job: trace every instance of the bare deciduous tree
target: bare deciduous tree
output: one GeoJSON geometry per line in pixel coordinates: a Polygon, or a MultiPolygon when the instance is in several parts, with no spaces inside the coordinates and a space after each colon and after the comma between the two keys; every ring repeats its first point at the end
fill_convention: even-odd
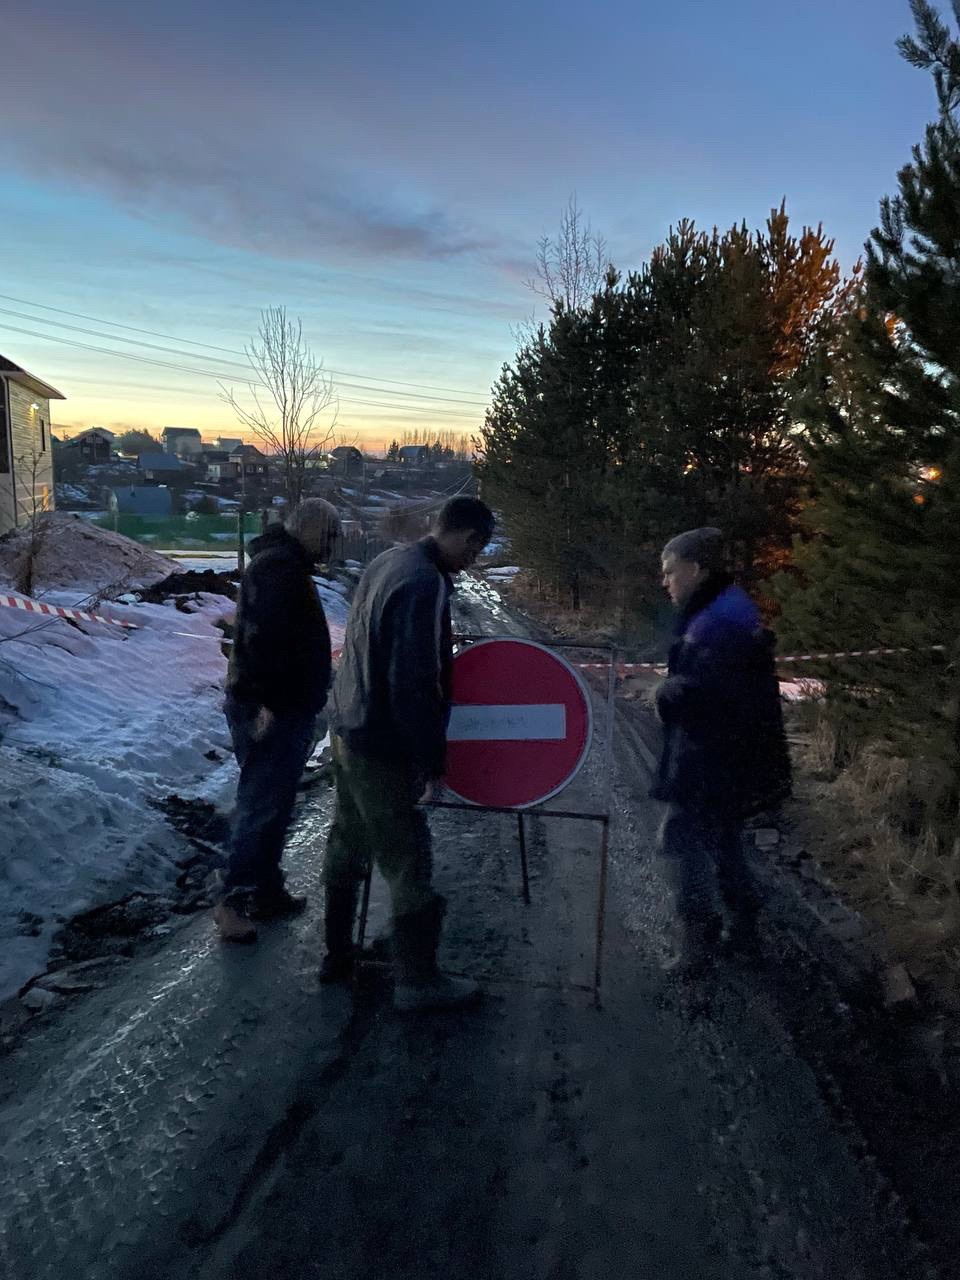
{"type": "Polygon", "coordinates": [[[39,557],[48,531],[48,526],[43,517],[52,509],[50,493],[46,486],[39,482],[44,469],[43,453],[34,448],[29,455],[22,455],[15,460],[17,469],[27,474],[28,493],[20,508],[26,511],[29,533],[29,539],[17,567],[15,578],[15,588],[21,593],[29,596],[33,594],[39,557]]]}
{"type": "Polygon", "coordinates": [[[593,233],[591,225],[579,207],[575,195],[571,195],[561,216],[560,227],[556,238],[544,236],[538,240],[535,275],[525,282],[531,291],[553,304],[562,303],[567,310],[576,310],[586,305],[602,286],[608,267],[606,240],[593,233]]]}
{"type": "Polygon", "coordinates": [[[247,388],[253,407],[241,404],[234,389],[221,384],[221,398],[232,408],[239,422],[274,456],[282,469],[285,495],[291,505],[301,501],[309,469],[334,445],[338,406],[334,383],[303,337],[302,319],[291,320],[282,306],[261,311],[258,337],[244,349],[254,375],[247,388]]]}

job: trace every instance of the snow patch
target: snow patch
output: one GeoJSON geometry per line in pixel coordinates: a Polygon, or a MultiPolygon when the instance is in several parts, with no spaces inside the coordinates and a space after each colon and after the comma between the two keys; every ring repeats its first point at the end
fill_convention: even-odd
{"type": "MultiPolygon", "coordinates": [[[[0,954],[0,1000],[11,994],[44,968],[51,941],[61,923],[81,911],[139,890],[161,891],[170,886],[184,846],[152,803],[171,793],[206,799],[223,810],[230,807],[237,774],[222,706],[226,661],[218,619],[232,619],[235,605],[227,598],[201,592],[186,614],[169,603],[105,602],[96,611],[137,625],[135,632],[103,624],[70,625],[67,621],[0,607],[0,954]]],[[[341,648],[349,605],[342,584],[318,578],[317,585],[335,648],[341,648]]],[[[83,600],[82,587],[45,592],[44,602],[71,607],[83,600]]],[[[205,557],[172,566],[176,569],[221,563],[205,557]]]]}

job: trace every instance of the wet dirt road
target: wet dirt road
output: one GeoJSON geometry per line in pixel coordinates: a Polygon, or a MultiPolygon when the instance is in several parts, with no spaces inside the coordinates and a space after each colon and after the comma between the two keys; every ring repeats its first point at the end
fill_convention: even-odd
{"type": "MultiPolygon", "coordinates": [[[[602,1011],[590,1002],[597,833],[587,825],[530,820],[531,905],[520,897],[515,822],[511,817],[435,814],[437,881],[450,902],[443,957],[451,968],[485,977],[489,997],[478,1011],[405,1023],[391,1012],[387,990],[372,986],[355,1006],[345,990],[319,988],[319,852],[332,798],[315,794],[301,812],[290,854],[291,879],[311,894],[310,912],[295,922],[265,930],[255,950],[224,951],[213,941],[207,920],[194,919],[163,946],[134,960],[114,986],[90,996],[3,1062],[0,1268],[6,1276],[95,1280],[246,1277],[599,1278],[839,1277],[876,1280],[934,1274],[785,1028],[769,985],[753,973],[726,965],[705,1003],[683,997],[662,977],[658,963],[671,932],[669,905],[649,849],[654,815],[643,796],[644,726],[624,723],[618,743],[619,772],[602,1011]]],[[[564,802],[588,804],[603,790],[598,751],[564,802]]],[[[378,891],[371,927],[386,916],[378,891]]]]}

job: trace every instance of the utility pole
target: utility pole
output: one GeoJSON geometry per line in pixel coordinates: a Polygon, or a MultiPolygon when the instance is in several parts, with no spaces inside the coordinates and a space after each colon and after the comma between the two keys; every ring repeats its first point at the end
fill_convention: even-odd
{"type": "Polygon", "coordinates": [[[238,572],[242,574],[245,568],[245,550],[244,535],[246,500],[246,488],[245,484],[246,462],[243,451],[243,446],[241,445],[240,477],[241,481],[240,488],[240,503],[238,515],[237,542],[237,550],[238,572]]]}

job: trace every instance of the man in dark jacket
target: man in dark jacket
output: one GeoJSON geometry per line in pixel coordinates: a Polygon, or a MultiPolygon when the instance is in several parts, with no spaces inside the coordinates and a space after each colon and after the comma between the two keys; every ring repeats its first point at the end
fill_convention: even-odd
{"type": "Polygon", "coordinates": [[[444,774],[452,655],[450,604],[452,575],[471,566],[490,538],[495,523],[490,509],[477,499],[460,497],[446,503],[430,536],[413,545],[393,547],[367,568],[353,603],[331,702],[330,719],[337,803],[324,861],[327,954],[322,977],[332,981],[348,978],[353,966],[353,925],[359,886],[373,859],[388,883],[392,896],[394,953],[397,971],[395,1007],[406,1013],[462,1005],[479,996],[477,985],[440,975],[435,964],[445,900],[433,890],[430,836],[425,814],[419,806],[444,774]]]}
{"type": "Polygon", "coordinates": [[[660,835],[660,848],[673,867],[678,911],[685,930],[685,949],[674,965],[693,977],[713,960],[723,929],[722,905],[730,915],[729,943],[733,949],[748,951],[756,944],[756,919],[762,898],[743,854],[742,825],[744,818],[777,804],[790,793],[790,774],[773,653],[774,636],[764,629],[757,607],[725,570],[721,531],[704,527],[680,535],[665,546],[662,561],[664,584],[678,610],[676,637],[669,652],[668,675],[655,692],[655,703],[664,728],[663,748],[653,795],[669,804],[660,835]]]}
{"type": "Polygon", "coordinates": [[[325,704],[331,671],[330,636],[312,575],[316,563],[327,560],[339,527],[336,509],[320,499],[306,499],[295,508],[285,525],[275,524],[251,544],[252,556],[241,584],[227,680],[225,710],[240,771],[232,834],[232,849],[221,898],[213,913],[223,940],[248,943],[257,937],[250,916],[264,920],[295,913],[304,908],[306,899],[292,897],[286,889],[280,865],[285,838],[293,812],[297,787],[311,747],[316,716],[325,704]]]}

